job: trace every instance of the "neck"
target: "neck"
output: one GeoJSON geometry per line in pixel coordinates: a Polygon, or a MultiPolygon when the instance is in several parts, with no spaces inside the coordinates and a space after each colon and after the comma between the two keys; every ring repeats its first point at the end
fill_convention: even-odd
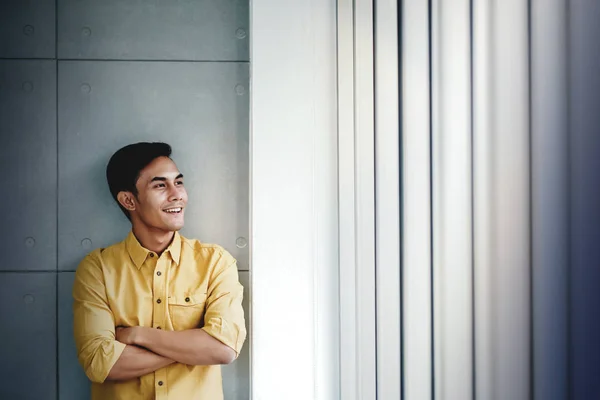
{"type": "Polygon", "coordinates": [[[169,245],[173,239],[175,232],[173,231],[162,231],[145,228],[133,223],[132,231],[139,242],[143,247],[160,255],[169,245]]]}

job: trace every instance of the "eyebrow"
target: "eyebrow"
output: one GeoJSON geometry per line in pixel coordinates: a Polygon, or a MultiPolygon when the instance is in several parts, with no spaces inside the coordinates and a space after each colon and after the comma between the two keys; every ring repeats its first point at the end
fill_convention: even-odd
{"type": "MultiPolygon", "coordinates": [[[[152,182],[160,181],[162,182],[167,181],[167,178],[158,176],[153,178],[152,178],[150,182],[148,183],[154,183],[152,182]]],[[[180,174],[176,176],[174,180],[177,180],[183,178],[183,174],[180,173],[180,174]]]]}

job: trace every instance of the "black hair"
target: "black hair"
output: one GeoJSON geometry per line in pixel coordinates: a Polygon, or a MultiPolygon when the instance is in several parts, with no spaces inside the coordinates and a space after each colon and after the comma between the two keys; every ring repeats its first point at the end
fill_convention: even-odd
{"type": "Polygon", "coordinates": [[[170,157],[172,150],[170,145],[162,142],[141,142],[128,145],[120,149],[113,154],[108,163],[106,170],[106,175],[109,189],[113,197],[127,218],[131,220],[129,213],[119,202],[117,198],[119,192],[124,191],[128,191],[132,193],[137,197],[138,192],[136,186],[141,171],[155,159],[159,157],[170,157]]]}

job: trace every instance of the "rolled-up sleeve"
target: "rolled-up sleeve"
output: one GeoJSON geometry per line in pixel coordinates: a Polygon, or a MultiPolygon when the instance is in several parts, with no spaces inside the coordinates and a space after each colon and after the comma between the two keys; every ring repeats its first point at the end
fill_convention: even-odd
{"type": "Polygon", "coordinates": [[[239,356],[242,346],[246,338],[246,332],[244,315],[244,311],[242,306],[243,294],[243,286],[239,283],[237,264],[233,257],[226,255],[216,267],[213,274],[209,287],[204,318],[204,325],[202,329],[210,335],[231,348],[236,352],[236,357],[239,356]]]}
{"type": "Polygon", "coordinates": [[[93,382],[101,383],[105,381],[110,371],[123,352],[126,345],[115,340],[115,324],[113,314],[109,308],[102,270],[97,256],[93,252],[83,260],[76,271],[73,292],[74,337],[79,361],[89,379],[93,382]]]}

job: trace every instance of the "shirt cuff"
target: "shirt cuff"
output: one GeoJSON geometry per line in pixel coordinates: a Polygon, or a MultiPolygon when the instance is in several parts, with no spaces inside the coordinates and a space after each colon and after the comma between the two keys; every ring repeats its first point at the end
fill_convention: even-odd
{"type": "Polygon", "coordinates": [[[246,334],[245,328],[240,328],[238,324],[228,322],[226,319],[220,318],[213,318],[209,321],[207,321],[202,329],[207,333],[224,344],[231,348],[236,352],[236,356],[238,356],[244,342],[246,334]]]}
{"type": "Polygon", "coordinates": [[[98,350],[102,354],[96,354],[92,362],[86,372],[91,381],[102,383],[106,380],[111,370],[119,359],[125,348],[126,344],[120,342],[115,340],[106,340],[98,350]]]}

